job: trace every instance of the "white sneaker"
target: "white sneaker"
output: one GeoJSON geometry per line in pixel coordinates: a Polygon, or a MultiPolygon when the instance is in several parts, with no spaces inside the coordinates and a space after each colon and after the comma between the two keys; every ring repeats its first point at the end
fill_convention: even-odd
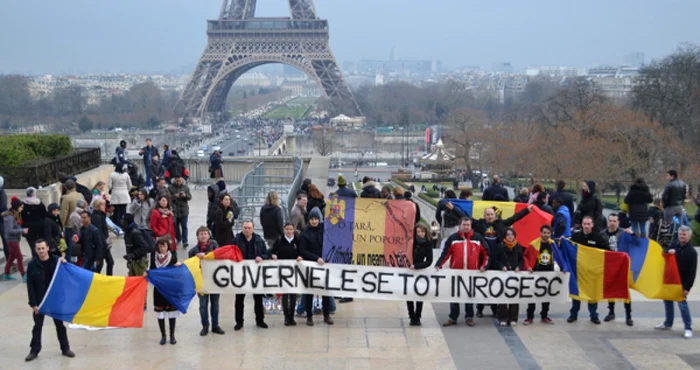
{"type": "Polygon", "coordinates": [[[692,330],[685,330],[684,337],[684,338],[689,339],[693,337],[693,335],[692,330]]]}
{"type": "Polygon", "coordinates": [[[506,327],[507,325],[508,324],[504,321],[501,321],[500,324],[501,327],[506,327]]]}
{"type": "Polygon", "coordinates": [[[672,328],[667,326],[663,323],[660,324],[656,325],[655,328],[657,330],[669,330],[672,328]]]}
{"type": "Polygon", "coordinates": [[[517,326],[517,321],[511,321],[510,324],[511,327],[513,327],[517,326]]]}

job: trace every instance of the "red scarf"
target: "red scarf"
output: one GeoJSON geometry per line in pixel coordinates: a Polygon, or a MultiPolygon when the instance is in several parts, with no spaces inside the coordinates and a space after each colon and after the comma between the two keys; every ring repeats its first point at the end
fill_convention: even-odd
{"type": "Polygon", "coordinates": [[[209,248],[210,244],[210,240],[205,244],[198,243],[199,247],[201,253],[206,253],[209,248]]]}

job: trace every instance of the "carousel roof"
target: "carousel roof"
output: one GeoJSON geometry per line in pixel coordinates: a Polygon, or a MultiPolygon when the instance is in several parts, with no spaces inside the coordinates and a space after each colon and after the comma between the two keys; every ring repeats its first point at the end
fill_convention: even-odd
{"type": "Polygon", "coordinates": [[[421,161],[437,161],[435,162],[444,161],[452,161],[456,158],[454,155],[449,153],[445,148],[443,143],[440,138],[437,143],[432,148],[431,152],[422,157],[421,161]]]}

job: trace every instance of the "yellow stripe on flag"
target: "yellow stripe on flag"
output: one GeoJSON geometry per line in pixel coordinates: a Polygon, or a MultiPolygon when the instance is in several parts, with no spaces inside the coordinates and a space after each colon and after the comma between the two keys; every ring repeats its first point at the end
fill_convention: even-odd
{"type": "Polygon", "coordinates": [[[195,256],[188,259],[183,262],[183,263],[188,269],[192,276],[195,283],[195,291],[199,292],[201,290],[203,283],[202,273],[199,258],[195,256]]]}
{"type": "Polygon", "coordinates": [[[79,322],[84,325],[100,327],[107,327],[113,306],[123,292],[126,281],[125,277],[118,277],[106,276],[99,274],[94,274],[88,293],[79,311],[74,317],[73,322],[79,322]]]}
{"type": "Polygon", "coordinates": [[[472,218],[477,219],[482,219],[484,216],[484,211],[488,208],[496,207],[501,213],[499,218],[504,219],[514,216],[516,203],[512,202],[474,201],[473,204],[473,211],[472,218]]]}
{"type": "Polygon", "coordinates": [[[577,275],[580,299],[594,303],[603,299],[605,263],[605,251],[597,249],[579,246],[577,256],[577,275]]]}
{"type": "MultiPolygon", "coordinates": [[[[378,206],[374,208],[368,208],[366,212],[359,211],[356,207],[354,216],[355,220],[370,225],[373,231],[360,228],[355,228],[353,232],[353,264],[357,264],[368,265],[368,256],[365,255],[364,262],[358,264],[358,250],[366,254],[372,254],[384,256],[385,244],[382,236],[385,235],[386,225],[386,208],[378,206]]],[[[358,199],[356,204],[365,201],[358,199]]]]}

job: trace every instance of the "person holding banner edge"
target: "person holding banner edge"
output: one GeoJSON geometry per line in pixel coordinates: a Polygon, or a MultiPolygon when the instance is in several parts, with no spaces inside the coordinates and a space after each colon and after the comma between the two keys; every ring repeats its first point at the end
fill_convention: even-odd
{"type": "MultiPolygon", "coordinates": [[[[278,259],[283,260],[293,260],[302,261],[303,259],[300,254],[299,247],[299,239],[295,234],[295,226],[291,223],[286,223],[284,226],[284,234],[277,239],[270,250],[271,259],[277,261],[278,259]]],[[[284,326],[296,326],[296,322],[294,319],[294,315],[296,299],[296,294],[283,294],[282,301],[283,310],[285,318],[284,326]]]]}
{"type": "MultiPolygon", "coordinates": [[[[199,311],[201,320],[202,328],[200,332],[200,336],[206,336],[209,331],[209,314],[208,310],[210,309],[212,328],[212,333],[221,335],[226,334],[219,325],[219,308],[220,294],[198,294],[199,300],[199,311]]],[[[205,226],[201,226],[196,230],[197,244],[188,251],[188,257],[197,257],[201,260],[206,254],[220,247],[216,240],[211,239],[211,231],[205,226]]]]}
{"type": "MultiPolygon", "coordinates": [[[[323,240],[324,226],[322,222],[323,216],[320,210],[315,206],[309,214],[309,218],[307,226],[301,235],[300,244],[300,253],[304,260],[311,261],[315,261],[322,266],[325,263],[322,257],[323,249],[323,240]]],[[[307,326],[314,326],[313,317],[313,295],[306,295],[304,298],[307,317],[307,326]]],[[[334,323],[330,316],[330,301],[331,297],[327,296],[322,296],[322,309],[325,323],[332,326],[334,323]]]]}
{"type": "MultiPolygon", "coordinates": [[[[414,244],[412,252],[413,254],[413,264],[410,266],[411,270],[417,270],[424,269],[432,265],[433,261],[433,254],[432,252],[433,244],[430,233],[427,226],[423,223],[419,223],[415,226],[414,233],[414,244]]],[[[421,317],[423,302],[419,301],[415,302],[415,307],[413,301],[406,301],[410,320],[410,326],[421,326],[421,317]]]]}
{"type": "MultiPolygon", "coordinates": [[[[540,229],[540,238],[532,242],[530,246],[525,250],[524,257],[528,266],[534,271],[554,271],[554,259],[555,253],[554,249],[558,248],[555,243],[551,238],[552,234],[552,227],[548,225],[543,225],[540,229]],[[535,244],[539,244],[539,248],[534,247],[535,244]]],[[[553,322],[548,316],[550,302],[543,302],[540,314],[541,322],[552,326],[553,322]]],[[[532,324],[536,307],[536,303],[528,303],[526,318],[522,324],[526,326],[532,324]]]]}
{"type": "MultiPolygon", "coordinates": [[[[444,248],[440,257],[435,265],[436,269],[440,269],[449,258],[450,260],[450,268],[455,269],[476,270],[485,271],[489,261],[488,254],[484,246],[486,243],[482,236],[472,229],[472,219],[468,216],[464,216],[459,223],[459,231],[451,235],[446,239],[444,248]]],[[[459,303],[450,303],[450,311],[448,320],[443,325],[444,327],[456,325],[460,312],[459,303]]],[[[465,320],[467,325],[471,327],[475,326],[474,317],[474,305],[467,303],[465,306],[465,320]]]]}
{"type": "MultiPolygon", "coordinates": [[[[242,232],[237,235],[233,240],[233,244],[239,247],[244,260],[255,260],[256,263],[260,263],[263,259],[268,259],[268,251],[267,246],[263,238],[254,232],[254,226],[253,221],[248,219],[243,221],[242,228],[242,232]]],[[[254,302],[254,308],[256,320],[256,326],[267,330],[268,326],[264,321],[264,310],[262,301],[264,294],[253,294],[254,302]]],[[[235,301],[235,318],[236,324],[233,330],[238,331],[243,327],[244,319],[244,306],[245,294],[236,294],[235,301]]]]}
{"type": "MultiPolygon", "coordinates": [[[[590,214],[582,217],[581,223],[582,229],[574,233],[571,239],[573,242],[594,248],[609,250],[609,247],[607,242],[599,233],[594,230],[594,218],[590,214]]],[[[570,311],[570,315],[567,319],[567,323],[572,323],[578,320],[578,313],[580,310],[581,302],[576,299],[572,299],[572,303],[570,311]]],[[[588,309],[591,322],[597,325],[601,324],[597,310],[598,305],[597,302],[588,302],[588,309]]]]}

